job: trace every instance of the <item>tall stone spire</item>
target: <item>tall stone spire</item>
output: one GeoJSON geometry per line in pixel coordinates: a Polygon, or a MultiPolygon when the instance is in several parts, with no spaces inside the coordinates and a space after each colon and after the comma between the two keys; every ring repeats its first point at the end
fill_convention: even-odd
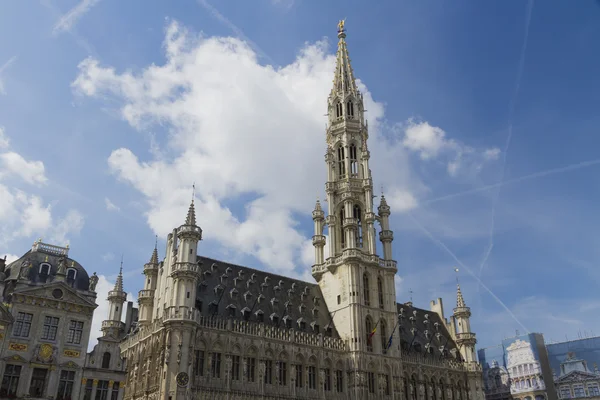
{"type": "Polygon", "coordinates": [[[457,284],[457,308],[462,308],[466,307],[464,299],[459,284],[457,284]]]}
{"type": "Polygon", "coordinates": [[[159,263],[158,258],[157,241],[157,237],[156,239],[155,246],[149,263],[153,265],[157,265],[159,263]]]}
{"type": "Polygon", "coordinates": [[[347,93],[358,94],[358,90],[357,88],[345,39],[346,37],[345,24],[345,20],[341,20],[338,25],[338,47],[336,55],[336,65],[332,91],[331,95],[342,93],[347,94],[347,93]]]}

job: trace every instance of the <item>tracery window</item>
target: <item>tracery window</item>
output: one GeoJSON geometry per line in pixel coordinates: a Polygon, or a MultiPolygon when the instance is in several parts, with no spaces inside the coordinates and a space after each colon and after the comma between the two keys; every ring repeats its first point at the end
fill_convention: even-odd
{"type": "Polygon", "coordinates": [[[369,278],[366,272],[363,276],[363,290],[364,302],[366,306],[369,306],[370,304],[369,282],[369,278]]]}
{"type": "Polygon", "coordinates": [[[377,281],[378,287],[378,294],[379,304],[379,308],[383,309],[384,307],[384,300],[383,287],[383,283],[381,277],[378,277],[377,281]]]}
{"type": "Polygon", "coordinates": [[[352,101],[348,101],[346,105],[347,107],[347,115],[349,118],[353,118],[354,114],[354,110],[353,103],[352,101]]]}
{"type": "Polygon", "coordinates": [[[353,216],[356,221],[357,221],[356,234],[356,247],[361,248],[363,247],[363,241],[362,220],[362,215],[360,207],[356,204],[353,209],[353,216]]]}
{"type": "Polygon", "coordinates": [[[336,110],[336,118],[341,118],[343,114],[343,107],[341,102],[337,102],[335,106],[336,110]]]}
{"type": "Polygon", "coordinates": [[[359,176],[358,171],[358,164],[357,149],[356,145],[353,143],[349,146],[350,166],[350,173],[352,178],[356,178],[359,176]]]}
{"type": "Polygon", "coordinates": [[[346,173],[345,168],[345,149],[341,144],[337,149],[338,172],[338,174],[341,179],[345,178],[346,173]]]}
{"type": "Polygon", "coordinates": [[[367,339],[367,351],[372,352],[373,350],[372,337],[371,332],[372,334],[373,327],[372,322],[370,317],[367,317],[366,321],[365,322],[365,327],[367,336],[366,341],[367,339]]]}
{"type": "Polygon", "coordinates": [[[389,338],[387,336],[385,321],[383,319],[379,321],[380,336],[382,353],[386,354],[387,350],[387,343],[389,338]]]}
{"type": "Polygon", "coordinates": [[[343,226],[345,218],[345,209],[343,206],[340,211],[340,237],[341,247],[343,250],[346,246],[345,235],[344,226],[343,226]]]}

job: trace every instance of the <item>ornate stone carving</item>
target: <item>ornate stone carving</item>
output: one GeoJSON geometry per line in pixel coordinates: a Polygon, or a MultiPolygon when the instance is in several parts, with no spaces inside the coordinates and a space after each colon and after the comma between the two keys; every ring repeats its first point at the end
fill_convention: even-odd
{"type": "Polygon", "coordinates": [[[92,276],[89,279],[89,290],[93,292],[95,292],[96,286],[98,282],[99,279],[95,271],[92,276]]]}
{"type": "Polygon", "coordinates": [[[27,259],[21,263],[21,265],[19,273],[19,278],[24,279],[28,279],[31,266],[31,262],[27,259]]]}

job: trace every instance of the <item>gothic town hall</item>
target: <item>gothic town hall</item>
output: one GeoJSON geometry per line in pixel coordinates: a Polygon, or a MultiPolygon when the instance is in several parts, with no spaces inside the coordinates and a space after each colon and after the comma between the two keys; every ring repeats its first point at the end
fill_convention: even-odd
{"type": "Polygon", "coordinates": [[[369,166],[368,127],[364,117],[363,97],[357,87],[346,44],[346,33],[343,21],[338,26],[338,45],[333,87],[327,101],[328,121],[326,132],[326,211],[318,200],[313,211],[315,260],[312,271],[315,282],[305,282],[201,256],[202,229],[197,225],[193,200],[184,223],[168,235],[165,258],[160,262],[156,250],[144,268],[145,286],[139,293],[139,321],[136,329],[121,342],[121,356],[128,361],[124,399],[178,400],[183,399],[331,399],[480,400],[484,398],[481,368],[475,357],[476,336],[470,329],[470,312],[458,287],[457,302],[449,321],[445,318],[441,298],[431,302],[430,310],[414,307],[411,302],[397,304],[394,281],[397,265],[392,256],[393,233],[390,229],[390,208],[383,195],[378,206],[373,203],[373,182],[369,166]],[[383,250],[382,258],[376,252],[376,221],[380,225],[379,237],[383,250]],[[325,258],[324,246],[329,246],[330,257],[325,258]],[[329,242],[324,235],[325,225],[328,229],[329,242]]]}

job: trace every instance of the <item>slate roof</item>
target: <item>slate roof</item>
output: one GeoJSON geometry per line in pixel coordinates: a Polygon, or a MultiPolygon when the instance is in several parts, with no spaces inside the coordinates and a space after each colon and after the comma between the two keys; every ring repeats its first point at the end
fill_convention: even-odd
{"type": "Polygon", "coordinates": [[[196,306],[204,315],[217,315],[258,322],[271,323],[282,328],[287,327],[314,333],[323,333],[335,337],[339,337],[333,325],[328,309],[318,285],[274,274],[205,257],[199,255],[197,259],[201,269],[201,278],[197,287],[196,306]]]}
{"type": "MultiPolygon", "coordinates": [[[[59,263],[62,256],[42,249],[34,251],[30,250],[18,259],[6,266],[3,272],[6,277],[6,281],[14,281],[18,279],[22,264],[27,261],[31,263],[31,267],[28,272],[27,279],[33,284],[42,284],[52,282],[55,278],[59,263]],[[50,273],[46,275],[40,274],[40,264],[50,264],[50,273]]],[[[77,272],[74,281],[68,280],[65,282],[75,289],[85,291],[89,290],[89,276],[86,270],[76,261],[68,257],[64,257],[65,261],[65,266],[67,269],[74,268],[77,272]]]]}
{"type": "Polygon", "coordinates": [[[400,332],[401,341],[400,346],[405,351],[425,354],[426,352],[442,358],[446,352],[445,357],[455,357],[460,358],[460,353],[447,328],[444,320],[435,312],[415,307],[410,303],[398,303],[397,306],[400,322],[397,328],[400,332]],[[402,314],[404,318],[400,317],[402,314]]]}

